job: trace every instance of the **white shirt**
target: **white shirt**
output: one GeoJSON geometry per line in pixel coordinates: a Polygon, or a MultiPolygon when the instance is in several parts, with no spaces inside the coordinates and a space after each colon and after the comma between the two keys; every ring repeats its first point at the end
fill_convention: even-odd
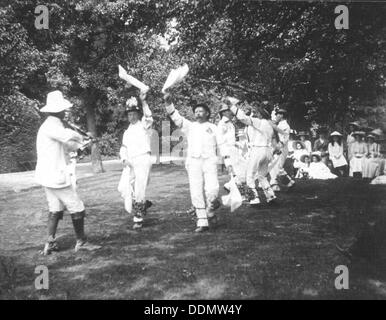
{"type": "Polygon", "coordinates": [[[284,134],[283,134],[279,132],[278,133],[279,138],[281,142],[285,145],[288,143],[290,134],[290,127],[287,121],[284,119],[285,120],[281,120],[278,124],[277,127],[283,131],[284,131],[284,134]]]}
{"type": "Polygon", "coordinates": [[[83,143],[83,137],[75,131],[65,128],[64,127],[62,122],[59,118],[52,116],[48,116],[39,129],[37,136],[36,146],[37,148],[37,162],[35,172],[35,178],[37,182],[43,186],[53,188],[63,188],[71,185],[70,174],[68,167],[68,150],[75,150],[83,143]]]}
{"type": "Polygon", "coordinates": [[[320,161],[318,162],[314,162],[310,163],[309,172],[309,178],[312,179],[323,179],[321,180],[328,179],[332,179],[337,178],[337,176],[331,173],[330,169],[322,162],[320,161]]]}
{"type": "Polygon", "coordinates": [[[310,153],[312,152],[312,146],[311,141],[307,140],[305,140],[304,143],[307,151],[310,153]]]}
{"type": "Polygon", "coordinates": [[[272,127],[268,121],[264,119],[254,118],[255,117],[246,116],[244,112],[235,106],[231,106],[231,110],[236,116],[239,120],[251,128],[248,130],[249,142],[250,147],[270,147],[272,143],[272,140],[274,132],[272,127]]]}
{"type": "Polygon", "coordinates": [[[141,120],[138,121],[134,124],[130,124],[128,128],[124,133],[122,141],[122,146],[120,150],[120,156],[121,160],[125,160],[129,161],[134,158],[141,155],[151,152],[151,135],[152,133],[151,128],[153,121],[152,115],[150,110],[145,102],[143,105],[143,110],[144,114],[141,120]]]}
{"type": "Polygon", "coordinates": [[[219,122],[217,126],[218,130],[218,142],[219,146],[221,146],[220,150],[223,157],[228,156],[230,156],[232,151],[236,144],[235,128],[231,120],[224,116],[223,116],[221,120],[219,122]]]}
{"type": "Polygon", "coordinates": [[[167,113],[171,114],[171,118],[177,127],[181,128],[181,131],[186,135],[188,144],[187,153],[187,158],[201,158],[205,159],[210,158],[217,157],[216,151],[218,144],[217,142],[218,138],[218,132],[217,127],[215,124],[208,122],[201,123],[197,122],[193,122],[188,120],[179,114],[179,112],[175,109],[173,104],[166,106],[167,113]]]}

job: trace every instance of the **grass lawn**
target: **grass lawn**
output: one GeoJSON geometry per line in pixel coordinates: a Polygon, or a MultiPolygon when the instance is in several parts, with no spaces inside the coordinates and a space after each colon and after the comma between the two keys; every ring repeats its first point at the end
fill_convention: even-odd
{"type": "MultiPolygon", "coordinates": [[[[187,174],[182,166],[163,165],[153,167],[148,195],[154,204],[147,217],[147,227],[140,231],[131,230],[132,222],[123,209],[123,203],[117,190],[121,168],[79,180],[79,191],[87,209],[86,227],[90,240],[104,247],[96,252],[74,254],[73,249],[75,243],[70,216],[66,215],[59,228],[61,251],[45,258],[37,254],[45,240],[47,215],[45,197],[42,188],[33,188],[17,193],[9,191],[0,196],[0,299],[256,299],[348,299],[367,298],[384,299],[386,295],[386,264],[379,261],[355,260],[351,262],[337,252],[334,245],[348,243],[364,222],[384,214],[386,187],[369,185],[347,178],[330,181],[299,181],[292,191],[278,194],[280,204],[273,206],[263,206],[255,208],[245,205],[232,214],[225,207],[218,210],[220,220],[215,229],[203,234],[193,234],[195,223],[185,213],[190,204],[187,174]],[[38,291],[34,289],[35,269],[39,265],[46,265],[49,270],[50,290],[38,291]],[[334,270],[337,265],[348,265],[350,290],[336,290],[334,284],[336,276],[334,270]]],[[[228,178],[225,174],[220,173],[221,185],[228,178]]]]}

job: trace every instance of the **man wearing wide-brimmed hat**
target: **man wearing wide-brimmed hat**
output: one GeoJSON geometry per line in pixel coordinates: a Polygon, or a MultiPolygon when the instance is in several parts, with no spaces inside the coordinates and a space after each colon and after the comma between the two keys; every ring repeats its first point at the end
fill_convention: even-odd
{"type": "Polygon", "coordinates": [[[68,169],[68,151],[78,149],[83,143],[83,137],[75,131],[65,128],[62,121],[65,116],[65,110],[69,109],[74,105],[64,98],[60,91],[53,91],[48,94],[46,104],[40,111],[47,114],[47,118],[40,127],[37,136],[36,147],[37,145],[37,162],[35,174],[36,181],[44,187],[49,208],[48,225],[48,238],[42,253],[47,255],[54,251],[58,251],[58,246],[56,240],[56,233],[59,221],[63,219],[63,213],[65,209],[70,212],[77,241],[76,240],[75,251],[82,250],[94,250],[101,247],[90,244],[86,239],[84,228],[85,208],[83,203],[71,184],[70,173],[68,169]]]}
{"type": "Polygon", "coordinates": [[[272,142],[274,131],[269,121],[263,119],[264,111],[259,109],[255,110],[256,117],[247,116],[242,110],[238,108],[237,103],[230,103],[232,112],[236,117],[239,120],[248,126],[248,132],[250,132],[249,136],[250,140],[249,144],[250,148],[249,157],[247,162],[246,179],[247,186],[253,192],[253,198],[249,200],[251,205],[260,204],[259,196],[256,187],[256,179],[264,192],[267,202],[273,201],[276,197],[267,179],[268,171],[268,166],[272,158],[272,142]]]}
{"type": "Polygon", "coordinates": [[[209,227],[216,222],[215,210],[221,205],[218,199],[219,185],[217,171],[218,160],[216,151],[219,146],[218,141],[218,133],[217,126],[209,121],[210,115],[210,111],[209,106],[205,103],[193,103],[192,109],[194,114],[195,121],[191,121],[182,116],[174,106],[171,100],[170,92],[165,92],[164,97],[166,110],[171,119],[175,124],[186,135],[188,146],[187,151],[186,168],[188,172],[191,200],[194,207],[197,219],[197,227],[194,231],[198,233],[209,230],[209,227]]]}
{"type": "Polygon", "coordinates": [[[131,186],[132,193],[123,194],[125,201],[125,209],[130,215],[133,210],[133,229],[140,229],[142,228],[147,209],[151,202],[146,200],[146,190],[149,180],[150,173],[152,165],[151,156],[151,129],[153,122],[152,113],[146,101],[146,92],[142,90],[139,96],[139,102],[136,97],[132,97],[126,101],[126,109],[129,125],[123,135],[122,146],[120,150],[120,157],[124,167],[124,171],[122,174],[123,180],[126,176],[126,184],[131,186]]]}
{"type": "Polygon", "coordinates": [[[278,160],[271,170],[270,173],[271,179],[270,183],[274,191],[280,191],[280,187],[278,183],[278,178],[282,176],[288,180],[287,187],[292,187],[295,183],[293,179],[288,175],[284,169],[284,165],[288,155],[289,151],[288,146],[290,135],[291,129],[286,119],[287,111],[282,108],[278,108],[275,113],[274,129],[278,132],[278,144],[280,147],[281,152],[278,160]]]}

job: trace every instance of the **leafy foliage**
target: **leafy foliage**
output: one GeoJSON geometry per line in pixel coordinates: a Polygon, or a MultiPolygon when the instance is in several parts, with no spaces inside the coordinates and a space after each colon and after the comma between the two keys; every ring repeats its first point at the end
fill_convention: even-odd
{"type": "MultiPolygon", "coordinates": [[[[373,126],[381,126],[385,117],[386,25],[385,20],[386,6],[381,3],[349,3],[350,23],[348,30],[336,30],[334,24],[336,3],[234,1],[214,0],[209,1],[167,0],[163,1],[149,0],[131,1],[83,0],[79,1],[57,0],[49,5],[50,17],[48,30],[36,30],[34,26],[34,9],[39,2],[35,0],[17,0],[0,9],[0,71],[3,76],[0,80],[0,98],[9,100],[23,95],[31,109],[35,100],[42,105],[48,92],[55,89],[61,89],[75,104],[74,120],[102,139],[100,148],[102,153],[113,154],[127,124],[123,106],[126,97],[137,94],[133,87],[129,89],[118,77],[117,65],[121,64],[133,75],[151,87],[148,98],[155,120],[155,129],[160,132],[162,120],[167,120],[160,91],[170,70],[185,62],[191,67],[187,80],[173,90],[174,101],[183,114],[190,117],[192,100],[205,100],[213,110],[217,110],[219,98],[228,94],[253,102],[264,102],[269,106],[279,103],[288,107],[292,125],[298,129],[306,129],[312,120],[334,127],[342,127],[350,120],[359,116],[373,126]],[[109,140],[113,147],[108,147],[109,140]]],[[[1,106],[0,114],[1,128],[16,126],[8,107],[1,106]]],[[[101,169],[98,147],[93,149],[95,169],[101,169]]]]}

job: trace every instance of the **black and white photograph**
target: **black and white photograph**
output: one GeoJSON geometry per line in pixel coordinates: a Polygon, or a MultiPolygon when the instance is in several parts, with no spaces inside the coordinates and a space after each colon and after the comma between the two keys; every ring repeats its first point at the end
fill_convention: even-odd
{"type": "Polygon", "coordinates": [[[247,313],[246,300],[386,300],[386,1],[161,0],[0,0],[0,300],[118,300],[143,301],[136,311],[145,318],[206,318],[212,315],[230,315],[237,319],[247,313]]]}

